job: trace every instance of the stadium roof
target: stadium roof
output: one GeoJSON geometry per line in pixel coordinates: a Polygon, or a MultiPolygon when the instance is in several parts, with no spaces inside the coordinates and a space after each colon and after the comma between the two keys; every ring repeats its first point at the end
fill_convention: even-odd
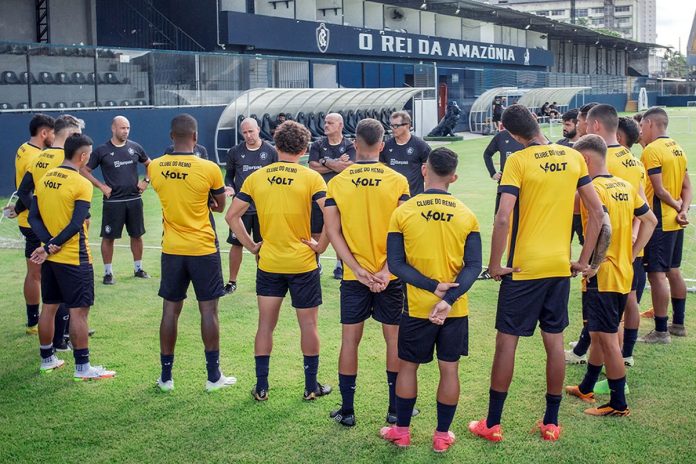
{"type": "Polygon", "coordinates": [[[687,63],[692,66],[696,66],[696,14],[695,12],[687,46],[687,63]]]}
{"type": "Polygon", "coordinates": [[[531,30],[545,34],[554,39],[567,39],[579,43],[602,45],[606,47],[623,47],[628,50],[635,51],[656,48],[671,48],[662,45],[645,43],[607,35],[589,28],[559,21],[505,7],[487,4],[471,0],[381,0],[383,4],[415,9],[421,9],[421,5],[426,5],[426,11],[447,15],[482,21],[515,28],[531,30]]]}

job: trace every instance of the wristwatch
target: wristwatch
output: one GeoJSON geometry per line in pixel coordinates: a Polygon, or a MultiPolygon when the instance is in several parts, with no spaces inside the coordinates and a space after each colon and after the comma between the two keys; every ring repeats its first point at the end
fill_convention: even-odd
{"type": "Polygon", "coordinates": [[[145,182],[149,184],[150,183],[150,179],[146,177],[142,180],[145,182]]]}
{"type": "Polygon", "coordinates": [[[327,162],[327,158],[325,157],[323,158],[321,158],[320,161],[319,161],[322,166],[325,166],[327,162]]]}

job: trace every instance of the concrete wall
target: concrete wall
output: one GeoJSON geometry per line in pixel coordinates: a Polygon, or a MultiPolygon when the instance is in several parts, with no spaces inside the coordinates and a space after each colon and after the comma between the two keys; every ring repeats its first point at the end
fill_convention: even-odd
{"type": "MultiPolygon", "coordinates": [[[[199,131],[199,142],[207,148],[210,155],[214,155],[214,140],[216,125],[225,106],[215,107],[152,109],[146,109],[83,111],[71,110],[70,114],[85,120],[86,126],[85,133],[91,137],[98,146],[110,138],[110,128],[113,117],[117,115],[124,115],[130,120],[131,126],[130,138],[142,145],[151,158],[161,156],[170,143],[169,133],[171,118],[185,111],[198,119],[199,131]]],[[[14,154],[19,146],[29,138],[28,126],[32,113],[0,113],[0,125],[3,129],[4,136],[0,139],[0,153],[14,154]]],[[[0,156],[0,195],[7,196],[14,190],[14,156],[0,156]]],[[[46,112],[55,117],[62,113],[56,112],[46,112]]]]}
{"type": "Polygon", "coordinates": [[[2,0],[0,3],[0,41],[32,42],[36,39],[35,22],[35,7],[33,1],[21,0],[2,0]]]}

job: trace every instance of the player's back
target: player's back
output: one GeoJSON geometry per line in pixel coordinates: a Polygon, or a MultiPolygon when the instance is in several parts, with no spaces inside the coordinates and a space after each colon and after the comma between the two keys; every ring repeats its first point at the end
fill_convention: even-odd
{"type": "Polygon", "coordinates": [[[571,148],[554,144],[542,145],[534,144],[515,153],[507,161],[499,189],[503,193],[509,193],[517,196],[517,202],[511,218],[509,238],[508,265],[521,270],[513,274],[513,280],[527,280],[554,277],[570,277],[570,243],[575,193],[577,188],[590,182],[585,161],[580,153],[571,148]]]}
{"type": "Polygon", "coordinates": [[[618,177],[630,183],[633,188],[638,192],[641,186],[645,189],[646,177],[645,169],[641,161],[633,156],[630,150],[620,145],[613,145],[608,146],[606,158],[608,171],[614,176],[618,177]]]}
{"type": "Polygon", "coordinates": [[[280,161],[257,170],[247,178],[237,196],[245,201],[254,203],[258,216],[263,242],[259,255],[259,268],[266,272],[285,274],[294,274],[312,271],[317,268],[315,253],[300,240],[311,238],[310,219],[312,201],[325,196],[326,184],[318,173],[302,165],[280,161]]]}
{"type": "Polygon", "coordinates": [[[35,158],[33,164],[30,168],[35,185],[38,185],[38,183],[49,170],[56,168],[62,164],[64,160],[64,149],[56,147],[48,147],[40,152],[35,158]]]}
{"type": "MultiPolygon", "coordinates": [[[[336,205],[341,215],[342,233],[352,253],[360,265],[371,273],[380,272],[386,261],[386,241],[390,217],[401,201],[409,200],[409,188],[407,179],[401,174],[377,161],[367,162],[360,161],[343,170],[328,183],[326,206],[336,205]]],[[[344,280],[356,280],[355,276],[350,268],[346,267],[344,273],[344,280]]]]}
{"type": "MultiPolygon", "coordinates": [[[[439,282],[454,282],[463,266],[464,249],[468,235],[473,232],[479,232],[479,224],[471,210],[449,193],[438,190],[427,190],[423,193],[415,196],[397,208],[392,217],[389,231],[403,234],[406,261],[424,275],[439,282]]],[[[433,293],[407,284],[408,312],[413,317],[427,318],[430,310],[440,300],[433,293]]],[[[468,302],[466,293],[453,306],[450,317],[460,317],[468,314],[468,302]]]]}
{"type": "MultiPolygon", "coordinates": [[[[666,137],[659,137],[645,148],[642,155],[642,161],[649,176],[661,173],[662,185],[671,196],[676,199],[680,198],[684,178],[687,168],[687,157],[681,146],[675,140],[666,137]]],[[[658,227],[665,231],[673,231],[678,230],[682,227],[676,222],[677,211],[661,202],[654,194],[654,189],[651,182],[647,182],[646,189],[646,194],[649,206],[653,209],[658,219],[658,227]]]]}
{"type": "MultiPolygon", "coordinates": [[[[42,149],[28,142],[24,142],[17,150],[15,161],[15,188],[18,188],[25,174],[34,164],[42,149]]],[[[29,227],[28,220],[28,209],[19,213],[17,219],[19,227],[29,227]]]]}
{"type": "MultiPolygon", "coordinates": [[[[92,184],[75,169],[65,166],[61,166],[56,168],[48,170],[35,185],[35,193],[42,220],[48,231],[52,237],[57,236],[71,221],[75,207],[76,201],[82,201],[91,202],[93,191],[92,184]]],[[[47,259],[53,262],[76,265],[87,262],[92,262],[91,253],[88,243],[88,233],[86,224],[83,224],[79,232],[62,245],[58,253],[50,255],[47,259]]]]}
{"type": "Polygon", "coordinates": [[[207,255],[217,252],[217,239],[213,218],[209,205],[210,195],[218,190],[224,189],[221,172],[215,163],[202,159],[191,153],[179,153],[165,155],[152,161],[148,167],[148,171],[152,186],[158,195],[162,206],[164,231],[163,235],[162,252],[169,254],[195,256],[207,255]]]}
{"type": "MultiPolygon", "coordinates": [[[[635,210],[644,204],[643,200],[639,198],[638,193],[628,181],[612,175],[594,177],[592,184],[606,210],[610,220],[612,233],[610,244],[607,250],[605,261],[601,264],[597,274],[598,290],[606,292],[615,292],[626,294],[630,292],[633,274],[632,257],[633,240],[632,235],[632,224],[635,210]]],[[[583,204],[581,209],[583,224],[586,227],[588,213],[583,204]]]]}

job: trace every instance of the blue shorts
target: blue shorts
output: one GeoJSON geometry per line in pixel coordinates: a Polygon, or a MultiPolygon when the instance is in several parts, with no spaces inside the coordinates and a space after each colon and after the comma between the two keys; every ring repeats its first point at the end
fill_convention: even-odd
{"type": "Polygon", "coordinates": [[[675,231],[664,231],[656,228],[645,249],[643,264],[645,271],[649,273],[654,272],[667,272],[672,269],[681,267],[684,232],[683,229],[675,231]]]}
{"type": "Polygon", "coordinates": [[[570,285],[570,277],[558,277],[514,281],[511,276],[507,275],[503,279],[500,286],[496,318],[496,329],[503,333],[519,336],[532,336],[538,322],[541,330],[547,333],[562,333],[569,323],[568,314],[568,304],[570,285]]]}
{"type": "Polygon", "coordinates": [[[596,278],[588,279],[586,290],[582,295],[582,302],[583,310],[587,318],[587,329],[591,332],[617,333],[622,316],[628,299],[628,295],[615,292],[601,292],[598,290],[596,278]]]}
{"type": "MultiPolygon", "coordinates": [[[[260,230],[260,226],[257,214],[246,214],[241,216],[242,221],[247,232],[252,238],[256,243],[262,241],[260,230]]],[[[242,246],[242,243],[238,239],[234,233],[230,229],[229,234],[226,242],[234,246],[242,246]]]]}
{"type": "Polygon", "coordinates": [[[176,302],[181,301],[187,298],[187,292],[190,282],[193,286],[197,301],[209,301],[219,298],[225,294],[222,273],[220,254],[217,252],[212,254],[200,256],[187,256],[162,253],[161,260],[161,278],[159,296],[166,300],[176,302]]]}
{"type": "Polygon", "coordinates": [[[322,302],[322,294],[319,270],[317,269],[308,272],[296,274],[283,274],[266,272],[257,268],[256,287],[257,296],[285,297],[288,291],[290,292],[292,306],[297,309],[304,309],[318,307],[322,302]]]}
{"type": "Polygon", "coordinates": [[[82,263],[78,265],[63,264],[45,260],[41,268],[41,282],[42,300],[44,304],[58,304],[63,303],[69,308],[87,308],[94,305],[94,276],[92,263],[82,263]]]}
{"type": "Polygon", "coordinates": [[[402,282],[398,279],[390,282],[383,292],[372,293],[368,287],[356,280],[342,280],[340,288],[340,308],[341,314],[340,319],[342,324],[354,324],[362,322],[372,317],[378,322],[391,325],[399,324],[404,305],[404,295],[402,282]]]}
{"type": "Polygon", "coordinates": [[[438,360],[448,362],[456,362],[463,356],[468,356],[468,317],[458,317],[446,318],[443,325],[437,325],[424,318],[415,318],[404,313],[401,318],[399,326],[398,347],[398,357],[405,361],[420,364],[432,362],[435,349],[436,347],[438,360]]]}

